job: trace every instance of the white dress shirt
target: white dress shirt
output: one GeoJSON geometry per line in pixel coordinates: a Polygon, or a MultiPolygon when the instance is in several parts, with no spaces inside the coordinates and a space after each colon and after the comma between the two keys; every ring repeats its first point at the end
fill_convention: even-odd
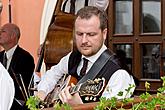
{"type": "Polygon", "coordinates": [[[0,110],[10,110],[11,106],[13,102],[15,91],[13,79],[11,78],[8,72],[0,62],[0,110]]]}
{"type": "MultiPolygon", "coordinates": [[[[42,77],[40,82],[38,86],[38,90],[42,90],[46,92],[47,95],[50,91],[52,91],[54,87],[57,82],[63,75],[68,73],[68,63],[69,57],[71,53],[70,52],[67,56],[63,57],[57,65],[51,67],[51,69],[46,72],[42,77]]],[[[125,95],[126,93],[125,89],[128,89],[130,83],[135,85],[133,78],[128,73],[128,72],[122,69],[120,69],[115,72],[115,73],[114,72],[110,79],[108,83],[106,88],[110,89],[112,91],[108,92],[107,89],[105,89],[102,95],[103,96],[109,98],[110,98],[114,96],[120,99],[121,98],[125,97],[124,96],[122,97],[118,97],[117,94],[118,92],[123,91],[125,95]]],[[[101,49],[94,55],[90,57],[86,57],[89,61],[87,69],[87,73],[91,67],[98,58],[107,48],[104,44],[101,49]]],[[[81,61],[77,69],[77,73],[80,74],[80,69],[82,68],[82,64],[83,60],[81,60],[81,61]]],[[[128,94],[126,97],[130,97],[131,95],[132,94],[128,94]]],[[[130,91],[133,92],[135,88],[134,88],[130,91]]],[[[85,56],[82,56],[82,59],[85,57],[85,56]]]]}
{"type": "Polygon", "coordinates": [[[7,58],[7,71],[9,69],[10,63],[12,59],[12,57],[14,53],[14,52],[18,45],[16,45],[7,51],[5,51],[7,58]]]}

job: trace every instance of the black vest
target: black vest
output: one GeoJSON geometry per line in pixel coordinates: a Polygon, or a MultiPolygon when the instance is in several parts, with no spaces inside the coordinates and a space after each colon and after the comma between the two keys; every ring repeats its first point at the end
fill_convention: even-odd
{"type": "MultiPolygon", "coordinates": [[[[114,54],[108,61],[97,75],[96,78],[100,78],[104,77],[105,79],[106,84],[107,84],[109,80],[113,73],[117,71],[118,69],[122,69],[121,68],[118,63],[118,60],[114,54]]],[[[80,80],[80,78],[77,74],[77,68],[81,60],[81,56],[82,56],[80,52],[78,51],[73,51],[70,56],[68,66],[68,70],[69,74],[75,77],[79,80],[80,80]]],[[[90,102],[93,100],[86,101],[84,95],[82,98],[83,102],[90,102]]],[[[102,92],[100,95],[96,97],[96,101],[98,101],[102,94],[102,92]]],[[[110,50],[105,50],[108,51],[110,50]]],[[[112,55],[111,53],[110,55],[112,55]]],[[[93,79],[95,79],[94,77],[93,79]]]]}

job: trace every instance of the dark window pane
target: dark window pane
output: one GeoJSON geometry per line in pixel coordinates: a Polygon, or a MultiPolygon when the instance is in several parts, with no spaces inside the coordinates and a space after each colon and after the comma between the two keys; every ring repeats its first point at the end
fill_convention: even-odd
{"type": "Polygon", "coordinates": [[[114,44],[116,54],[120,60],[122,65],[123,65],[124,68],[130,70],[128,71],[132,71],[132,45],[126,44],[116,44],[115,46],[114,44]],[[128,67],[125,66],[126,64],[127,66],[128,67]]]}
{"type": "Polygon", "coordinates": [[[161,5],[160,0],[143,0],[142,3],[142,16],[143,14],[142,19],[142,33],[157,33],[161,31],[161,25],[160,27],[161,21],[161,5]]]}
{"type": "Polygon", "coordinates": [[[143,44],[142,46],[141,44],[142,56],[142,78],[158,79],[160,78],[160,45],[156,44],[143,44]]]}

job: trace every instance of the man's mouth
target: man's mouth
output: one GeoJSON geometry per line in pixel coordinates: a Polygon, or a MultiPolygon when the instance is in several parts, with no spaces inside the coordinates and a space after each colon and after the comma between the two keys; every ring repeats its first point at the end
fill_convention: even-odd
{"type": "Polygon", "coordinates": [[[89,46],[82,46],[80,47],[84,50],[87,50],[91,47],[89,46]]]}

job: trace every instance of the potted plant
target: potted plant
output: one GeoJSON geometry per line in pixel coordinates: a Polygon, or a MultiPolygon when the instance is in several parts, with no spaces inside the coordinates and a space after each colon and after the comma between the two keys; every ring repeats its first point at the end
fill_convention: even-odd
{"type": "MultiPolygon", "coordinates": [[[[157,94],[152,95],[148,93],[149,88],[150,90],[150,85],[147,81],[145,84],[146,91],[139,96],[138,97],[139,101],[135,102],[135,97],[131,98],[124,98],[120,100],[117,100],[116,96],[109,99],[104,98],[106,97],[101,97],[99,103],[98,101],[98,105],[93,109],[96,110],[165,110],[165,76],[163,77],[161,77],[162,82],[162,87],[159,88],[157,94]],[[126,105],[129,104],[129,108],[128,105],[126,109],[126,105]]],[[[40,110],[38,109],[42,107],[39,107],[40,104],[38,103],[41,103],[37,97],[32,96],[27,100],[26,104],[30,110],[40,110]]],[[[62,107],[65,110],[72,110],[72,107],[67,104],[60,104],[58,103],[54,105],[54,110],[61,110],[62,107]]],[[[135,85],[130,85],[128,89],[126,89],[127,92],[125,96],[129,93],[130,93],[130,91],[134,86],[135,85]]],[[[119,92],[118,95],[119,96],[123,96],[123,92],[119,92]]]]}

